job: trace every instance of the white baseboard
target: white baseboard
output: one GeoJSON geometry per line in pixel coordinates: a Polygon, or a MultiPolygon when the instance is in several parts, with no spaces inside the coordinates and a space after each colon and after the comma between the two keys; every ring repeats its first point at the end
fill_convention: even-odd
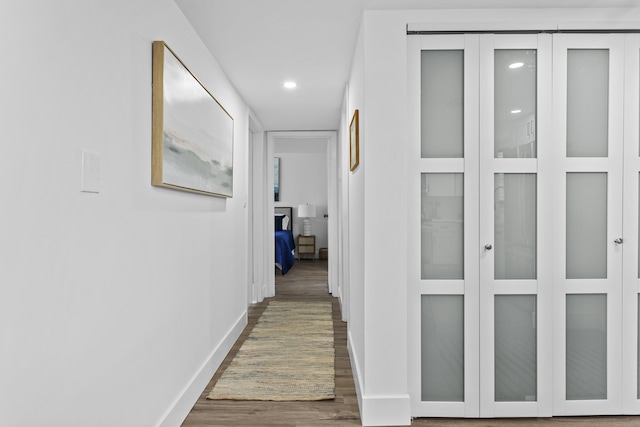
{"type": "Polygon", "coordinates": [[[405,395],[381,396],[363,396],[361,408],[361,418],[363,426],[407,426],[411,425],[411,418],[410,414],[411,408],[409,394],[405,395]]]}
{"type": "Polygon", "coordinates": [[[358,404],[361,415],[362,413],[362,392],[363,388],[362,385],[361,380],[363,376],[360,369],[359,360],[356,356],[355,350],[352,344],[352,339],[351,332],[347,330],[347,347],[350,359],[356,394],[358,400],[358,404]]]}
{"type": "Polygon", "coordinates": [[[219,344],[212,352],[184,389],[165,413],[160,419],[156,426],[159,427],[179,427],[186,418],[194,405],[234,344],[244,329],[247,324],[247,311],[245,310],[241,316],[219,344]]]}
{"type": "Polygon", "coordinates": [[[353,346],[350,332],[348,332],[347,344],[351,362],[352,369],[362,424],[364,426],[406,426],[411,424],[411,408],[409,395],[369,396],[363,395],[364,387],[362,381],[364,376],[359,363],[359,360],[353,346]]]}
{"type": "Polygon", "coordinates": [[[341,286],[337,288],[336,295],[337,298],[339,303],[341,316],[341,320],[344,322],[348,322],[348,316],[346,312],[346,308],[344,304],[342,291],[343,289],[341,286]]]}

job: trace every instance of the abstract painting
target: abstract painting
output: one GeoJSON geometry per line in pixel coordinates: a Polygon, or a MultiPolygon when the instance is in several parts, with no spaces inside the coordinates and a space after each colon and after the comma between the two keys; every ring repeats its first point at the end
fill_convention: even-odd
{"type": "Polygon", "coordinates": [[[152,156],[152,185],[187,191],[212,196],[233,197],[233,119],[211,94],[163,41],[153,41],[152,156]]]}
{"type": "Polygon", "coordinates": [[[275,156],[274,161],[274,201],[279,201],[280,199],[280,158],[275,156]]]}

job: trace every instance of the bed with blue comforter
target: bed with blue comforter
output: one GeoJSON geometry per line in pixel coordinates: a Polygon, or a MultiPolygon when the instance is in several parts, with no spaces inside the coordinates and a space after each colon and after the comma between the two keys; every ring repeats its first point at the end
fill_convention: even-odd
{"type": "Polygon", "coordinates": [[[294,264],[295,260],[295,243],[292,231],[292,207],[275,207],[275,265],[281,270],[283,275],[287,273],[294,264]]]}

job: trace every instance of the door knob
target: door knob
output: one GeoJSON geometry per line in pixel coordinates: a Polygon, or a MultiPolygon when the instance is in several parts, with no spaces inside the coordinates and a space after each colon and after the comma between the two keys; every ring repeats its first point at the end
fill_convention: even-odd
{"type": "Polygon", "coordinates": [[[621,244],[623,243],[623,239],[621,238],[617,238],[613,241],[617,244],[621,244]]]}
{"type": "Polygon", "coordinates": [[[486,244],[484,247],[485,250],[492,250],[492,245],[490,244],[486,244]]]}

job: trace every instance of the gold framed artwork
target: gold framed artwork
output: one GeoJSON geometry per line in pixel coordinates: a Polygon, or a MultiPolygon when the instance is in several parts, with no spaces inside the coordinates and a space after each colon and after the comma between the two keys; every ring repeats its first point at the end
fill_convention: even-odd
{"type": "Polygon", "coordinates": [[[350,171],[354,171],[357,167],[359,163],[359,110],[356,109],[353,115],[349,126],[350,134],[350,171]]]}
{"type": "Polygon", "coordinates": [[[189,70],[173,51],[162,41],[153,41],[152,98],[152,185],[212,196],[225,197],[233,197],[233,136],[234,122],[232,117],[204,86],[189,70]]]}

